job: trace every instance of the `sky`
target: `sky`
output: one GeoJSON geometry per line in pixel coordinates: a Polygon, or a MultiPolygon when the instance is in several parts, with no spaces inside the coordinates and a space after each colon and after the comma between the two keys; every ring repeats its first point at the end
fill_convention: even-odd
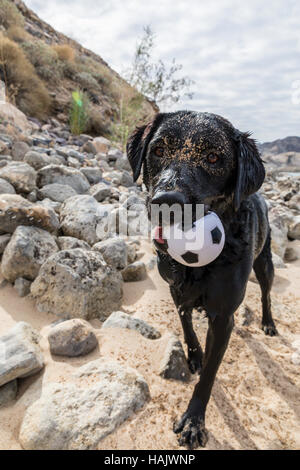
{"type": "Polygon", "coordinates": [[[154,58],[162,60],[169,65],[174,57],[183,67],[181,74],[189,77],[195,82],[190,90],[194,92],[193,100],[183,99],[169,110],[188,109],[217,113],[229,119],[233,125],[243,131],[252,131],[254,138],[261,142],[270,141],[292,135],[300,135],[300,2],[296,0],[249,0],[245,2],[238,0],[150,0],[43,0],[25,0],[26,5],[57,30],[71,37],[101,56],[111,67],[121,74],[131,65],[136,45],[143,34],[143,26],[150,25],[155,35],[154,58]]]}

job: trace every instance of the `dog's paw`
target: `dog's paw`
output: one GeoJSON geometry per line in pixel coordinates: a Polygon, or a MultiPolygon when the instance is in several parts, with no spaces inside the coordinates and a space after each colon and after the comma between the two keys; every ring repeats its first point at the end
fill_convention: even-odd
{"type": "Polygon", "coordinates": [[[190,449],[196,448],[200,446],[204,448],[208,440],[208,434],[205,428],[203,418],[197,415],[190,415],[187,411],[176,425],[176,422],[173,429],[176,434],[179,434],[178,441],[180,446],[186,446],[190,449]]]}
{"type": "Polygon", "coordinates": [[[276,328],[274,323],[269,323],[271,324],[262,324],[262,330],[264,331],[265,335],[271,336],[275,336],[278,335],[278,332],[276,328]]]}

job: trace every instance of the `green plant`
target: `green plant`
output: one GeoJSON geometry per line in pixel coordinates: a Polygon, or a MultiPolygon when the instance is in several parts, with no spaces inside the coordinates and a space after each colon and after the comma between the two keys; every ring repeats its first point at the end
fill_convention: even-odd
{"type": "Polygon", "coordinates": [[[70,113],[70,129],[72,134],[77,135],[82,134],[86,130],[89,118],[89,100],[86,94],[80,91],[76,91],[72,93],[70,113]]]}
{"type": "Polygon", "coordinates": [[[154,46],[154,34],[148,25],[144,29],[144,35],[141,40],[137,45],[132,65],[129,71],[125,72],[126,78],[132,86],[136,87],[139,92],[143,94],[156,103],[161,104],[175,103],[185,96],[192,99],[193,94],[188,91],[191,86],[193,81],[187,77],[183,77],[177,78],[177,73],[182,69],[182,65],[176,63],[174,58],[170,67],[167,67],[163,61],[152,62],[152,53],[154,46]]]}
{"type": "Polygon", "coordinates": [[[127,140],[130,134],[135,128],[142,119],[143,115],[143,105],[144,97],[140,94],[125,94],[124,91],[120,98],[119,105],[119,109],[116,122],[112,125],[111,132],[111,137],[112,141],[121,146],[124,153],[126,150],[126,146],[127,140]]]}
{"type": "Polygon", "coordinates": [[[0,25],[7,29],[11,26],[16,26],[23,27],[24,25],[24,18],[23,16],[15,5],[9,0],[0,0],[0,25]]]}

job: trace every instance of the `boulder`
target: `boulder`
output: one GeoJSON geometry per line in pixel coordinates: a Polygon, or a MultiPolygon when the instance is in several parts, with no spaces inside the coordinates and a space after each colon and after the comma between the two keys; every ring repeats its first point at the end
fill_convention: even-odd
{"type": "Polygon", "coordinates": [[[98,204],[96,200],[92,196],[86,195],[77,195],[66,200],[62,206],[60,212],[61,227],[63,231],[64,235],[73,237],[84,240],[91,245],[94,245],[99,239],[97,232],[97,226],[101,221],[107,224],[108,218],[108,209],[106,206],[98,204]]]}
{"type": "Polygon", "coordinates": [[[16,379],[10,382],[9,382],[4,385],[0,386],[0,408],[16,398],[17,393],[18,389],[17,381],[16,379]]]}
{"type": "Polygon", "coordinates": [[[59,221],[54,211],[33,203],[18,195],[6,194],[0,195],[0,231],[12,233],[19,225],[32,226],[36,226],[44,229],[50,232],[56,232],[59,227],[59,221]]]}
{"type": "Polygon", "coordinates": [[[2,234],[4,235],[0,235],[0,255],[2,255],[7,245],[8,244],[11,237],[11,234],[2,234]]]}
{"type": "Polygon", "coordinates": [[[34,168],[35,170],[39,170],[44,167],[52,164],[56,165],[60,165],[61,163],[60,159],[56,157],[51,155],[47,155],[46,153],[42,153],[35,151],[31,150],[26,153],[24,157],[24,161],[34,168]]]}
{"type": "Polygon", "coordinates": [[[149,388],[143,377],[134,369],[121,365],[114,361],[106,361],[102,359],[93,361],[81,367],[73,375],[73,383],[50,383],[43,388],[41,397],[27,409],[20,429],[20,441],[23,448],[27,450],[89,450],[96,449],[99,442],[106,436],[111,433],[141,408],[150,398],[149,388]]]}
{"type": "Polygon", "coordinates": [[[91,185],[92,185],[96,184],[100,182],[102,178],[102,172],[99,168],[85,167],[80,169],[82,170],[81,171],[87,179],[91,185]]]}
{"type": "Polygon", "coordinates": [[[15,189],[18,192],[25,193],[29,193],[35,188],[36,184],[36,172],[31,166],[26,163],[22,162],[16,162],[8,162],[4,167],[0,168],[0,178],[2,178],[9,182],[15,189]]]}
{"type": "Polygon", "coordinates": [[[133,317],[125,313],[120,311],[116,311],[111,314],[105,321],[102,326],[102,328],[118,328],[135,330],[145,337],[149,339],[157,339],[161,337],[161,335],[158,330],[153,327],[143,320],[133,317]]]}
{"type": "Polygon", "coordinates": [[[288,237],[293,240],[298,239],[296,240],[300,240],[300,215],[296,215],[298,216],[295,216],[289,225],[288,230],[288,237]]]}
{"type": "Polygon", "coordinates": [[[16,290],[19,296],[19,297],[23,297],[27,296],[30,292],[31,281],[28,280],[21,277],[20,277],[16,279],[14,283],[14,287],[16,290]]]}
{"type": "Polygon", "coordinates": [[[169,340],[163,357],[161,362],[160,367],[159,375],[166,379],[173,379],[185,382],[189,380],[190,376],[190,372],[183,349],[180,341],[175,335],[171,335],[169,340]]]}
{"type": "Polygon", "coordinates": [[[78,248],[89,250],[91,249],[91,246],[86,242],[73,237],[63,236],[59,237],[58,236],[57,242],[60,249],[61,250],[66,250],[78,248]]]}
{"type": "Polygon", "coordinates": [[[95,244],[92,249],[101,253],[103,257],[107,264],[117,269],[124,269],[128,263],[127,258],[128,258],[127,251],[127,246],[125,242],[122,238],[117,237],[115,238],[110,238],[101,242],[95,244]]]}
{"type": "Polygon", "coordinates": [[[76,318],[81,318],[85,319],[98,318],[102,321],[106,319],[109,314],[120,307],[122,296],[122,280],[121,275],[106,264],[101,254],[96,252],[80,249],[74,249],[61,251],[49,257],[42,266],[38,276],[31,286],[31,293],[36,300],[38,310],[44,312],[52,313],[65,319],[76,318]]]}
{"type": "Polygon", "coordinates": [[[77,194],[81,194],[86,193],[89,189],[90,185],[86,177],[82,174],[80,170],[73,168],[68,167],[61,165],[48,165],[38,171],[37,176],[37,184],[39,188],[53,183],[65,185],[70,186],[75,190],[77,194]]]}
{"type": "Polygon", "coordinates": [[[45,230],[36,227],[22,226],[23,225],[17,227],[3,253],[1,269],[3,277],[10,282],[14,282],[18,277],[23,277],[29,280],[34,280],[38,274],[40,267],[50,255],[58,251],[57,245],[53,237],[45,230]]]}
{"type": "Polygon", "coordinates": [[[53,201],[62,203],[67,199],[69,198],[77,195],[76,191],[70,186],[54,183],[52,184],[46,185],[37,191],[37,195],[39,199],[43,199],[48,198],[52,200],[53,201]]]}
{"type": "Polygon", "coordinates": [[[2,178],[0,178],[0,194],[14,194],[16,193],[13,185],[12,185],[6,180],[2,178]]]}
{"type": "Polygon", "coordinates": [[[121,273],[122,273],[123,280],[126,282],[132,282],[144,280],[146,278],[147,274],[145,263],[140,261],[137,261],[124,268],[121,273]]]}
{"type": "Polygon", "coordinates": [[[99,183],[94,185],[90,187],[89,194],[91,195],[99,202],[101,202],[111,195],[111,188],[109,184],[102,182],[99,183]]]}
{"type": "Polygon", "coordinates": [[[6,120],[10,122],[22,130],[22,132],[26,132],[31,130],[32,128],[24,113],[20,111],[20,110],[10,103],[6,102],[1,102],[0,100],[0,119],[2,120],[6,120]]]}
{"type": "Polygon", "coordinates": [[[40,335],[27,323],[23,322],[19,322],[4,335],[0,337],[0,386],[1,386],[19,377],[27,377],[34,374],[43,368],[44,365],[42,352],[39,345],[40,335]]]}
{"type": "Polygon", "coordinates": [[[86,355],[96,348],[98,344],[98,341],[89,323],[80,319],[72,319],[59,323],[52,327],[48,335],[48,339],[51,353],[53,354],[70,357],[74,357],[86,355]]]}
{"type": "Polygon", "coordinates": [[[18,161],[23,161],[24,159],[25,154],[29,151],[30,147],[29,146],[26,142],[20,141],[15,141],[12,146],[11,153],[13,160],[18,161]]]}

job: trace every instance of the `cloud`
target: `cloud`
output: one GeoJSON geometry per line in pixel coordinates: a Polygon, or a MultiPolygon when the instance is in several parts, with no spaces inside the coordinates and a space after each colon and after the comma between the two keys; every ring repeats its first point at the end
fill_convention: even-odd
{"type": "Polygon", "coordinates": [[[300,78],[299,60],[300,54],[300,4],[295,0],[274,0],[270,3],[257,0],[242,2],[235,0],[188,1],[154,0],[147,2],[136,0],[53,0],[46,2],[39,0],[27,0],[27,5],[56,29],[77,40],[100,55],[109,65],[121,74],[130,64],[136,44],[143,31],[143,26],[150,24],[156,36],[155,57],[170,63],[173,57],[183,65],[183,73],[194,80],[194,99],[180,102],[176,108],[181,108],[216,112],[225,116],[235,125],[243,130],[252,130],[255,137],[261,141],[299,134],[300,104],[292,104],[292,84],[300,78]]]}

